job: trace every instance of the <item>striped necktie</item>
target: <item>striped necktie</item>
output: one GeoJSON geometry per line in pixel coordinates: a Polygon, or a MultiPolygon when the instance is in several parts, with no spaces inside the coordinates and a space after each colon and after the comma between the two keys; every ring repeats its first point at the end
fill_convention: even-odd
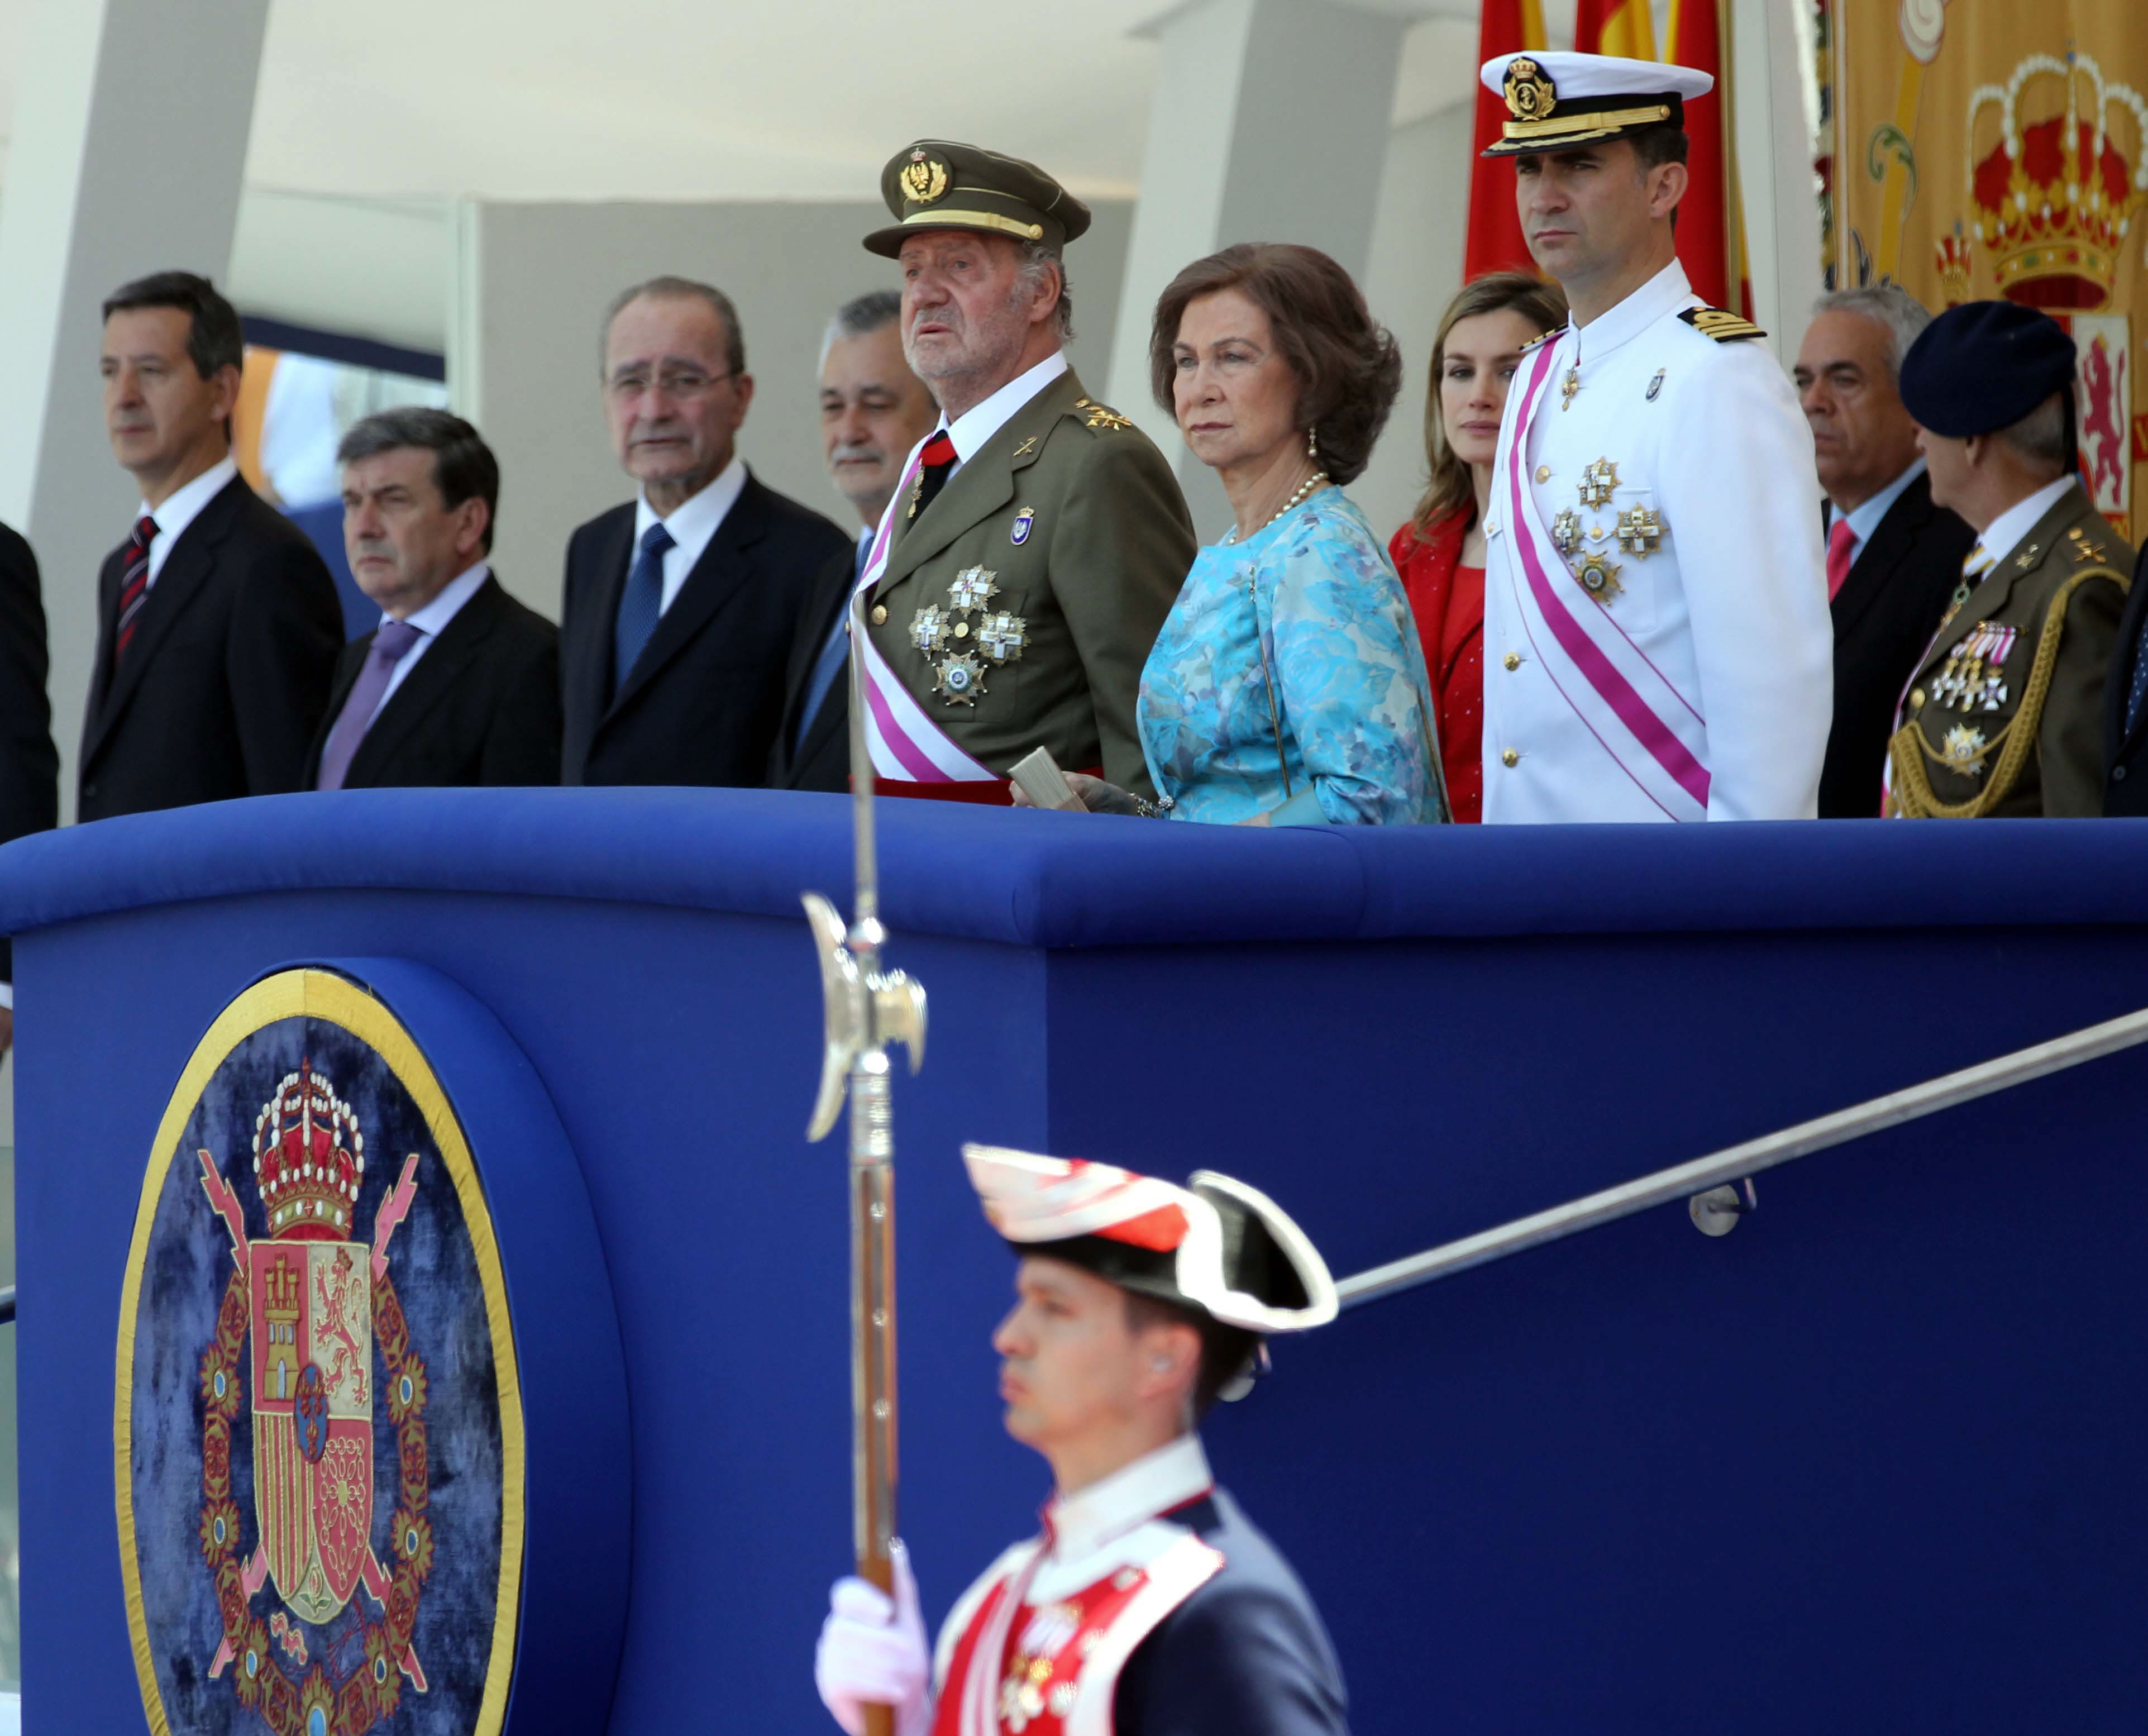
{"type": "Polygon", "coordinates": [[[113,665],[115,675],[130,645],[148,589],[150,547],[159,529],[153,517],[145,513],[137,522],[127,547],[119,599],[113,665]]]}
{"type": "Polygon", "coordinates": [[[1964,562],[1961,579],[1951,596],[1934,637],[1935,644],[1965,604],[1980,580],[1995,564],[1980,539],[1972,548],[1964,562]]]}
{"type": "Polygon", "coordinates": [[[906,516],[913,519],[926,509],[945,485],[959,456],[947,429],[938,429],[927,441],[920,455],[921,468],[906,516]]]}

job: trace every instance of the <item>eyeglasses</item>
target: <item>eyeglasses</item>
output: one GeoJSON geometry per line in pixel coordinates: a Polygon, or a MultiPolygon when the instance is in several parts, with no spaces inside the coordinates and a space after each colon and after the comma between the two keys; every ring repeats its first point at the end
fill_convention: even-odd
{"type": "Polygon", "coordinates": [[[642,396],[655,384],[669,397],[690,401],[700,398],[720,382],[738,377],[734,370],[712,375],[697,369],[665,367],[653,375],[643,369],[628,369],[615,375],[608,381],[606,389],[615,399],[628,399],[642,396]]]}

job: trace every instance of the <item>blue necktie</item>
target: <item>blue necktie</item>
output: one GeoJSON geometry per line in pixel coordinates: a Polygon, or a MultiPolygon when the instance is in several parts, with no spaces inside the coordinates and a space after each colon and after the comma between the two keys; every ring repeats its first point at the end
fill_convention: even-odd
{"type": "MultiPolygon", "coordinates": [[[[845,665],[848,650],[849,599],[847,595],[812,670],[792,745],[794,752],[804,738],[845,665]]],[[[853,563],[853,590],[862,574],[871,544],[870,534],[859,542],[853,563]]]]}
{"type": "Polygon", "coordinates": [[[620,600],[615,628],[615,658],[611,692],[615,695],[654,632],[660,615],[663,590],[663,557],[676,543],[661,521],[652,524],[641,538],[638,554],[620,600]]]}

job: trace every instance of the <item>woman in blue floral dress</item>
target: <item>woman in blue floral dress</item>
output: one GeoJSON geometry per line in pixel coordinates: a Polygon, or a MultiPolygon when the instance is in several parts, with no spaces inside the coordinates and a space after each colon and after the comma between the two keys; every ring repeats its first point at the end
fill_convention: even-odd
{"type": "Polygon", "coordinates": [[[1152,805],[1100,780],[1072,773],[1068,780],[1089,810],[1248,825],[1394,824],[1448,818],[1421,644],[1399,581],[1377,535],[1339,486],[1360,474],[1400,385],[1401,363],[1391,336],[1373,323],[1356,285],[1331,258],[1307,247],[1262,244],[1232,247],[1183,270],[1159,301],[1152,342],[1152,375],[1158,403],[1172,410],[1192,450],[1217,472],[1234,509],[1233,530],[1200,552],[1143,670],[1137,720],[1159,801],[1152,805]]]}

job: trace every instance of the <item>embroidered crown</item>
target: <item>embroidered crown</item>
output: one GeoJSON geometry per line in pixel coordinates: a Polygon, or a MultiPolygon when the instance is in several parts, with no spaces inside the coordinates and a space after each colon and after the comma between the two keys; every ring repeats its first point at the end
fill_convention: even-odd
{"type": "Polygon", "coordinates": [[[299,1071],[285,1076],[257,1118],[253,1140],[253,1168],[273,1238],[340,1241],[348,1239],[364,1167],[363,1136],[351,1106],[336,1096],[330,1084],[303,1060],[299,1071]]]}

